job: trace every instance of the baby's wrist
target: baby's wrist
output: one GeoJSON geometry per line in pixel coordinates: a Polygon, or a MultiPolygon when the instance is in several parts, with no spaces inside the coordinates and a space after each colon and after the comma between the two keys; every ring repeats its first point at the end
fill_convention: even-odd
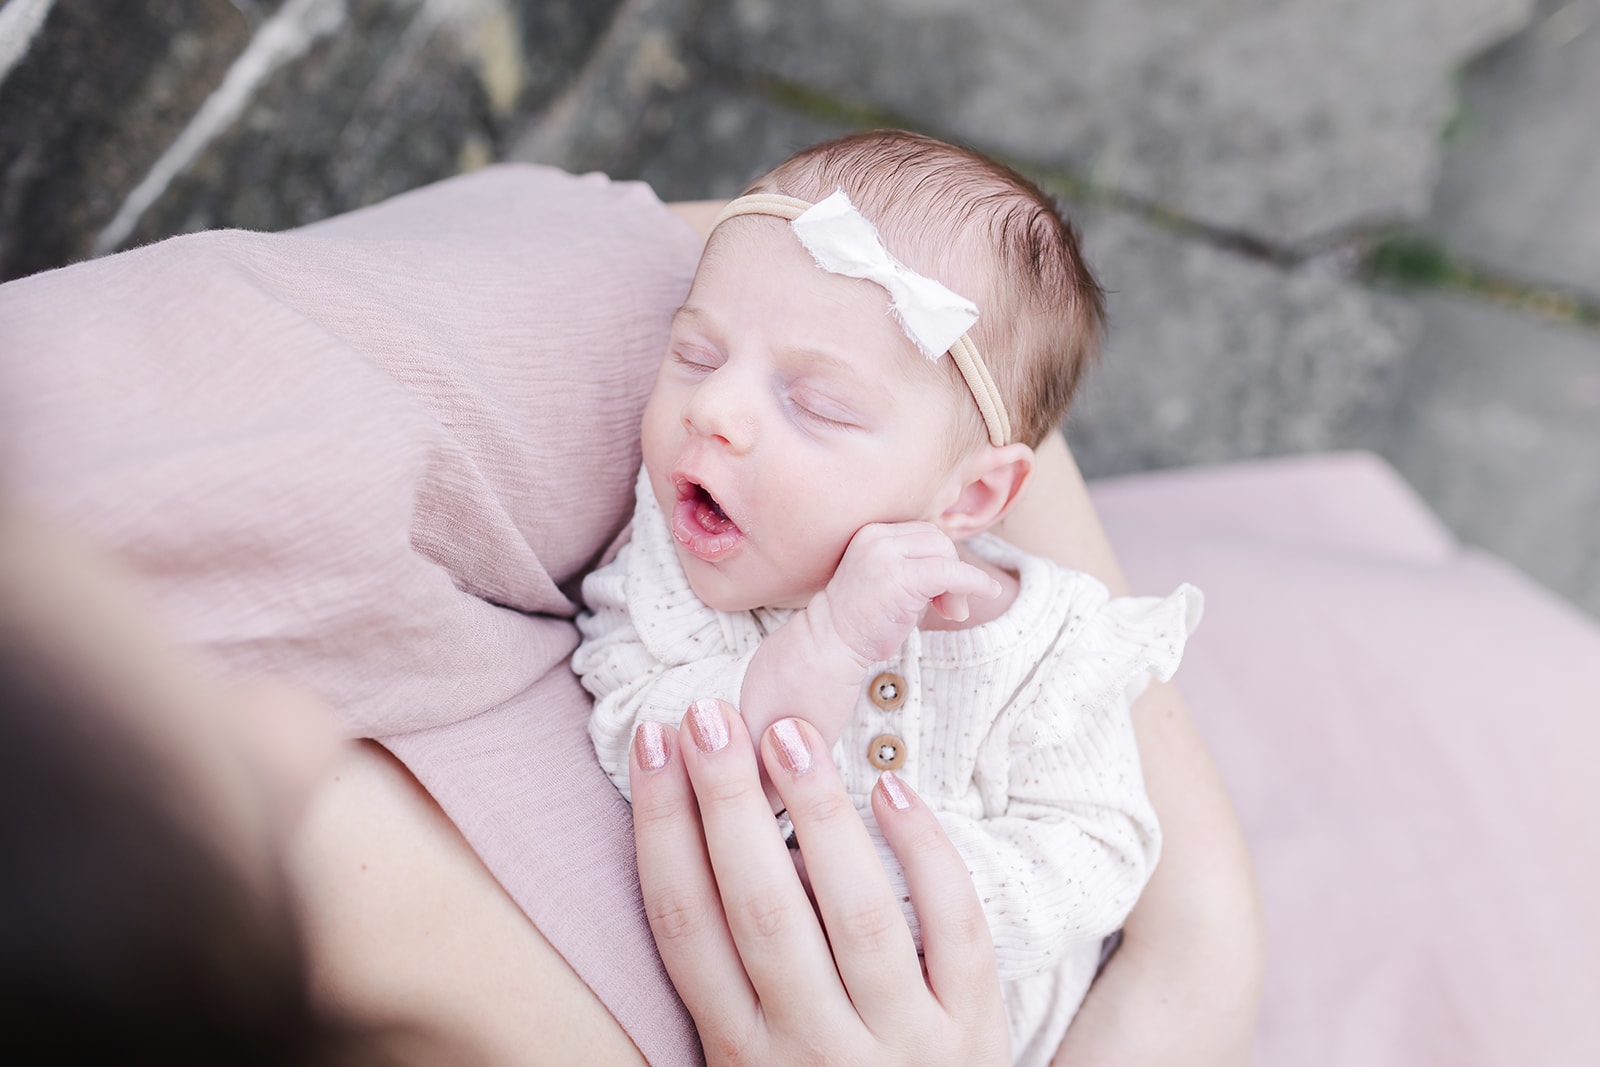
{"type": "Polygon", "coordinates": [[[815,629],[802,610],[763,642],[747,670],[741,694],[741,709],[753,736],[757,737],[777,719],[795,715],[812,724],[830,744],[836,740],[854,709],[868,665],[859,663],[838,638],[830,639],[826,632],[815,629]]]}
{"type": "Polygon", "coordinates": [[[825,588],[813,596],[807,606],[797,617],[803,620],[816,653],[818,663],[826,665],[830,677],[836,677],[853,685],[859,685],[875,658],[846,638],[840,631],[836,623],[837,617],[825,588]]]}

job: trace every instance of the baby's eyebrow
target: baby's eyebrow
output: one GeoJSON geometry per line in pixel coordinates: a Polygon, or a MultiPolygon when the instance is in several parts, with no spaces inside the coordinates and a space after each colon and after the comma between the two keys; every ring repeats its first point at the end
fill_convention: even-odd
{"type": "Polygon", "coordinates": [[[804,346],[786,346],[785,351],[790,357],[821,365],[827,370],[854,378],[861,377],[859,368],[849,359],[830,351],[804,346]]]}

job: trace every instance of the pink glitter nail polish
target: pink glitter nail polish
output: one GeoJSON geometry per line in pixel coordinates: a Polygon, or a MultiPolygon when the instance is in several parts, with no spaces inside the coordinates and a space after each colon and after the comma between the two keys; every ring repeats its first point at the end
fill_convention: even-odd
{"type": "Polygon", "coordinates": [[[785,769],[797,776],[806,773],[812,765],[812,754],[804,734],[800,729],[797,720],[789,718],[776,721],[770,729],[776,756],[785,769]]]}
{"type": "Polygon", "coordinates": [[[690,731],[697,748],[706,753],[713,753],[726,746],[730,739],[726,717],[719,702],[711,699],[701,699],[691,705],[688,720],[690,731]]]}
{"type": "Polygon", "coordinates": [[[667,737],[665,727],[659,722],[647,721],[640,724],[636,732],[635,741],[636,758],[641,769],[648,771],[660,770],[667,763],[667,737]]]}
{"type": "Polygon", "coordinates": [[[911,797],[900,779],[891,771],[884,771],[880,777],[879,782],[885,797],[893,808],[901,811],[908,810],[912,805],[911,797]]]}

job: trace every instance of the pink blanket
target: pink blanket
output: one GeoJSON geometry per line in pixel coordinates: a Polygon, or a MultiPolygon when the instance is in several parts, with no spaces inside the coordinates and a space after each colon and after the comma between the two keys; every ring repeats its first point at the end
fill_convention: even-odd
{"type": "Polygon", "coordinates": [[[1572,1066],[1600,1064],[1600,793],[1591,764],[1600,747],[1600,628],[1495,559],[1459,548],[1394,473],[1373,456],[1347,454],[1143,476],[1095,486],[1094,495],[1134,583],[1150,589],[1189,579],[1207,591],[1207,618],[1192,640],[1179,678],[1233,795],[1257,864],[1267,912],[1269,967],[1255,1063],[1272,1067],[1486,1067],[1516,1063],[1572,1066]]]}
{"type": "MultiPolygon", "coordinates": [[[[290,673],[322,691],[356,733],[382,738],[433,792],[504,885],[658,1065],[697,1061],[693,1033],[654,956],[634,885],[628,811],[596,767],[583,730],[587,702],[569,674],[573,580],[628,515],[637,418],[670,313],[687,289],[698,241],[642,188],[528,168],[494,168],[291,234],[199,234],[0,287],[0,486],[109,545],[150,580],[177,631],[231,670],[290,673]]],[[[1257,1062],[1272,1065],[1596,1063],[1600,927],[1587,885],[1600,871],[1600,810],[1584,764],[1600,739],[1600,631],[1493,560],[1462,552],[1379,462],[1358,456],[1141,477],[1095,489],[1134,581],[1150,590],[1193,579],[1208,591],[1208,614],[1180,676],[1239,804],[1266,890],[1272,952],[1257,1062]]]]}

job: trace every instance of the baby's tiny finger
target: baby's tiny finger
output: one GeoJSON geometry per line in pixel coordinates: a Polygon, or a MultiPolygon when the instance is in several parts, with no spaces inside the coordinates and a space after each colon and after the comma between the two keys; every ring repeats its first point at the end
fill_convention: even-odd
{"type": "Polygon", "coordinates": [[[970,617],[971,612],[966,594],[946,593],[934,598],[932,605],[942,618],[954,622],[961,622],[970,617]]]}
{"type": "Polygon", "coordinates": [[[970,594],[985,599],[991,599],[999,596],[1002,591],[1002,584],[990,574],[977,567],[966,563],[967,570],[973,575],[974,585],[966,591],[970,594]]]}

